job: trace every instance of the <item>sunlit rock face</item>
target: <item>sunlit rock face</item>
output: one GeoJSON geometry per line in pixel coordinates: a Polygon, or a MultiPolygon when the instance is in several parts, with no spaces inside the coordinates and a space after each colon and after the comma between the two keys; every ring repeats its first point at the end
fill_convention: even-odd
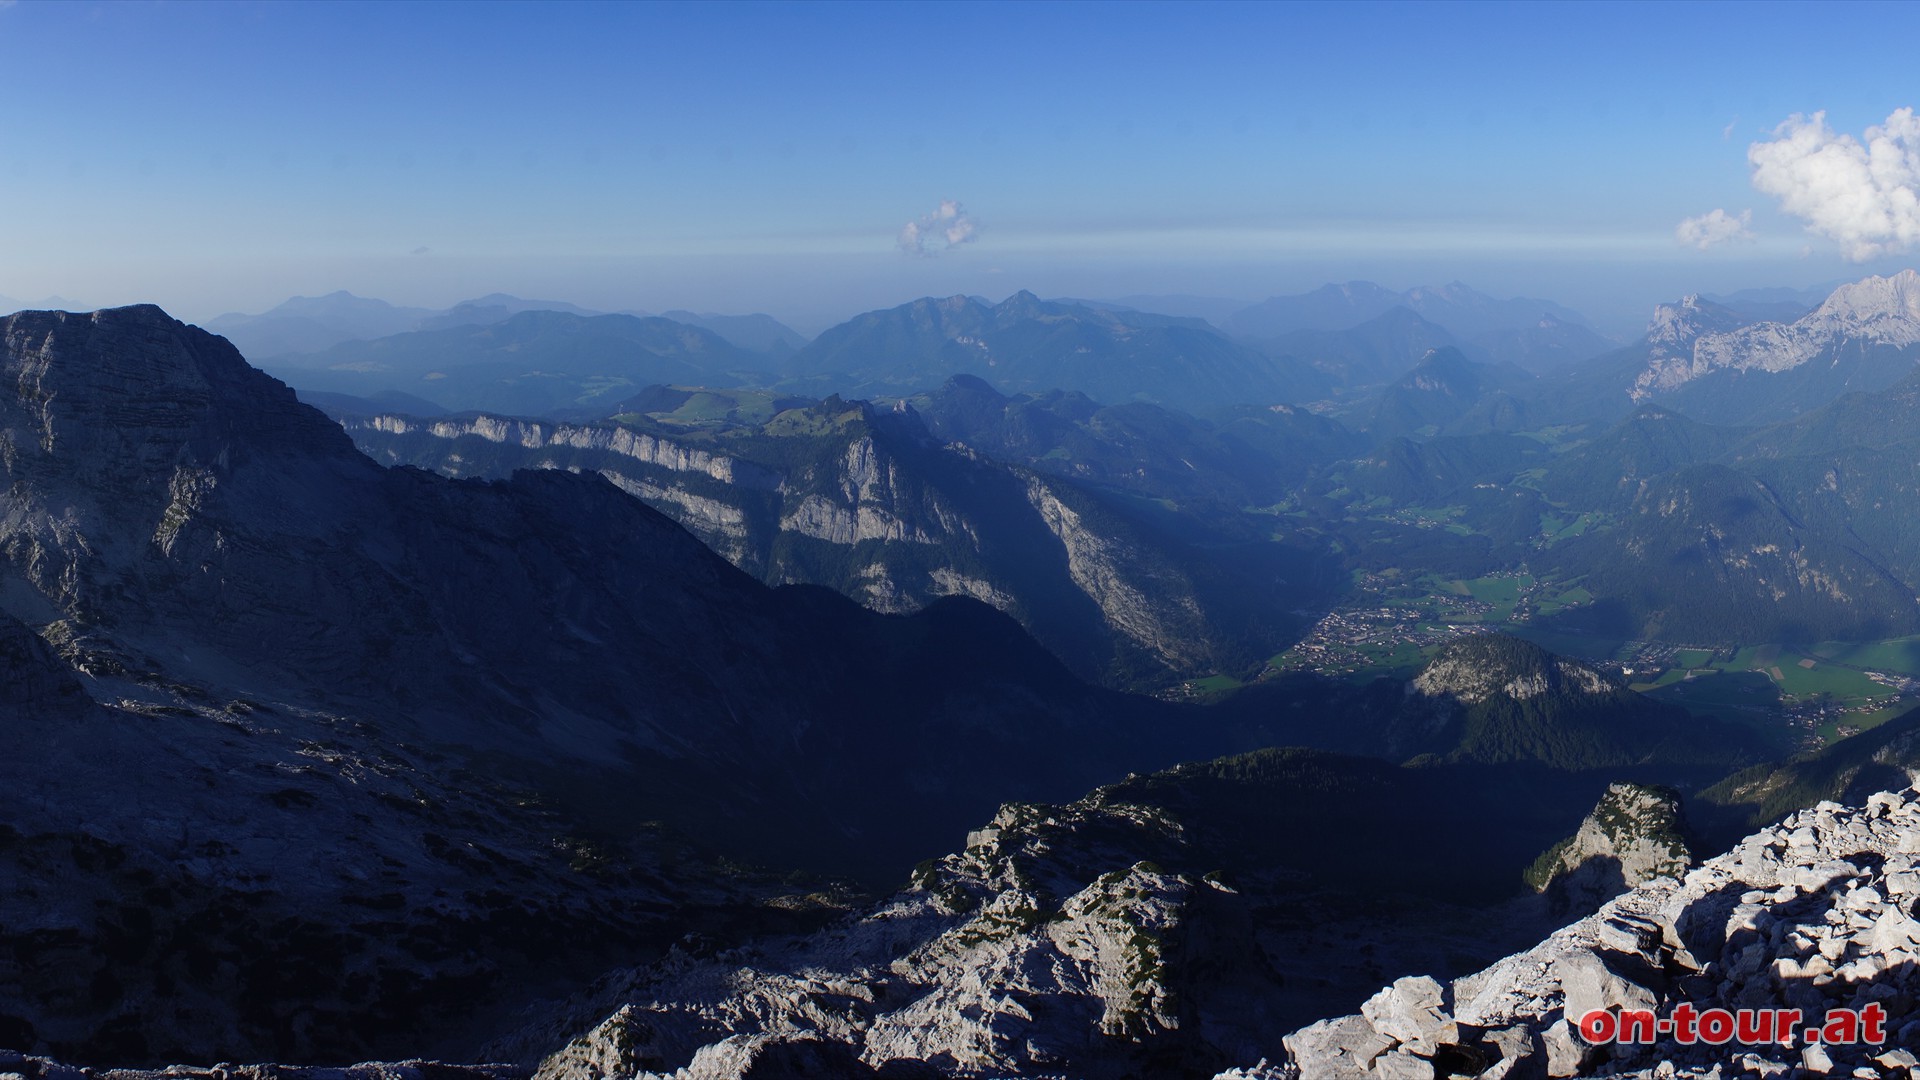
{"type": "Polygon", "coordinates": [[[1657,308],[1645,342],[1647,365],[1634,379],[1629,392],[1634,401],[1668,400],[1702,420],[1786,417],[1848,389],[1871,390],[1890,384],[1913,368],[1920,339],[1920,272],[1908,269],[1890,277],[1872,277],[1840,287],[1814,311],[1793,322],[1747,322],[1733,312],[1695,297],[1657,308]],[[1698,396],[1719,385],[1730,403],[1714,403],[1698,396]],[[1772,400],[1782,393],[1801,396],[1799,403],[1772,400]]]}

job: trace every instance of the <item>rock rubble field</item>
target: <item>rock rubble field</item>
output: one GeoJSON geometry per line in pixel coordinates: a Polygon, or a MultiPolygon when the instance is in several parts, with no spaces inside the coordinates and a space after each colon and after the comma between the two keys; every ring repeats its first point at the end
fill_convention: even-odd
{"type": "Polygon", "coordinates": [[[1286,1037],[1276,1063],[1222,1073],[1220,1078],[1501,1078],[1615,1076],[1668,1080],[1687,1078],[1842,1076],[1867,1078],[1920,1076],[1920,1017],[1915,1008],[1920,953],[1920,791],[1911,790],[1872,795],[1861,808],[1824,802],[1754,835],[1678,879],[1660,878],[1631,890],[1532,948],[1446,986],[1418,975],[1400,979],[1368,1001],[1360,1013],[1318,1023],[1286,1037]],[[1789,1043],[1711,1045],[1670,1035],[1649,1045],[1589,1045],[1573,1027],[1590,1009],[1647,1010],[1668,1019],[1684,1004],[1695,1010],[1797,1009],[1814,1025],[1832,1010],[1877,1007],[1887,1016],[1882,1044],[1810,1044],[1796,1028],[1789,1043]]]}

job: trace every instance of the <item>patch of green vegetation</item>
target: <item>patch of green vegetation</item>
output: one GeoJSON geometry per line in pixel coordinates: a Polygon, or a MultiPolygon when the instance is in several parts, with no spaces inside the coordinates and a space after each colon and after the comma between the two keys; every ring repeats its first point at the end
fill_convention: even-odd
{"type": "Polygon", "coordinates": [[[1555,844],[1535,859],[1523,872],[1522,877],[1526,884],[1536,892],[1544,890],[1559,870],[1564,853],[1571,847],[1574,837],[1569,836],[1555,844]]]}
{"type": "Polygon", "coordinates": [[[1402,675],[1414,673],[1424,667],[1429,656],[1433,650],[1410,643],[1400,642],[1388,647],[1370,645],[1361,648],[1361,652],[1367,657],[1368,665],[1363,671],[1356,673],[1356,680],[1364,682],[1385,675],[1402,675]]]}
{"type": "Polygon", "coordinates": [[[1510,613],[1512,606],[1518,602],[1523,587],[1532,585],[1533,579],[1528,575],[1502,575],[1475,579],[1467,583],[1470,594],[1476,599],[1499,607],[1504,606],[1510,613]]]}
{"type": "Polygon", "coordinates": [[[1865,670],[1879,671],[1920,678],[1920,637],[1907,637],[1868,643],[1822,642],[1806,650],[1808,656],[1825,661],[1865,670]]]}
{"type": "Polygon", "coordinates": [[[1585,534],[1603,521],[1602,515],[1595,512],[1564,513],[1557,511],[1550,511],[1541,515],[1540,524],[1540,535],[1545,544],[1550,547],[1563,541],[1585,534]]]}
{"type": "MultiPolygon", "coordinates": [[[[1585,425],[1553,425],[1547,427],[1517,433],[1524,437],[1536,440],[1549,447],[1557,447],[1578,439],[1587,433],[1585,425]]],[[[1535,469],[1528,472],[1541,473],[1546,470],[1535,469]]]]}
{"type": "Polygon", "coordinates": [[[1217,674],[1197,679],[1191,680],[1186,684],[1190,692],[1202,697],[1212,697],[1222,695],[1238,689],[1244,685],[1243,681],[1230,675],[1217,674]]]}

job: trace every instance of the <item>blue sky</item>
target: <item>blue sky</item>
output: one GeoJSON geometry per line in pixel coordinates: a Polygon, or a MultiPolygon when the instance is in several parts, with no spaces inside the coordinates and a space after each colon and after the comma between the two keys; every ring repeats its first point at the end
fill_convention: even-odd
{"type": "Polygon", "coordinates": [[[928,293],[1203,294],[1253,298],[1356,277],[1399,287],[1459,279],[1496,294],[1538,294],[1623,322],[1680,292],[1833,281],[1913,264],[1911,244],[1850,245],[1833,223],[1809,234],[1819,209],[1781,212],[1784,195],[1756,190],[1748,151],[1791,115],[1824,111],[1834,137],[1861,134],[1920,98],[1903,43],[1920,39],[1915,5],[1020,5],[215,4],[0,1],[0,293],[31,301],[53,293],[100,305],[153,299],[192,319],[343,288],[408,304],[442,305],[495,289],[606,308],[764,310],[810,325],[928,293]],[[977,226],[968,241],[934,255],[903,252],[900,231],[946,201],[977,226]],[[1703,250],[1676,241],[1677,224],[1719,208],[1725,242],[1703,250]]]}

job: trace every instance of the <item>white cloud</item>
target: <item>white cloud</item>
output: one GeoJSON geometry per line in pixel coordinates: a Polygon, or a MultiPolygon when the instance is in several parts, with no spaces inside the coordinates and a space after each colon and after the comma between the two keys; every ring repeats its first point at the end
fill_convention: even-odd
{"type": "Polygon", "coordinates": [[[942,200],[935,210],[907,223],[900,232],[897,241],[899,248],[905,253],[926,257],[932,257],[975,240],[980,230],[980,223],[967,213],[957,200],[942,200]]]}
{"type": "Polygon", "coordinates": [[[1831,130],[1822,111],[1809,117],[1796,114],[1775,128],[1773,140],[1751,144],[1748,154],[1755,189],[1778,198],[1782,210],[1804,220],[1809,231],[1834,240],[1850,260],[1859,261],[1906,252],[1920,244],[1920,120],[1910,107],[1893,112],[1884,125],[1869,126],[1861,139],[1831,130]]]}
{"type": "Polygon", "coordinates": [[[1722,244],[1738,241],[1749,241],[1755,238],[1750,226],[1752,213],[1749,209],[1736,216],[1728,214],[1724,209],[1717,208],[1707,213],[1685,219],[1674,229],[1677,243],[1704,251],[1722,244]]]}

